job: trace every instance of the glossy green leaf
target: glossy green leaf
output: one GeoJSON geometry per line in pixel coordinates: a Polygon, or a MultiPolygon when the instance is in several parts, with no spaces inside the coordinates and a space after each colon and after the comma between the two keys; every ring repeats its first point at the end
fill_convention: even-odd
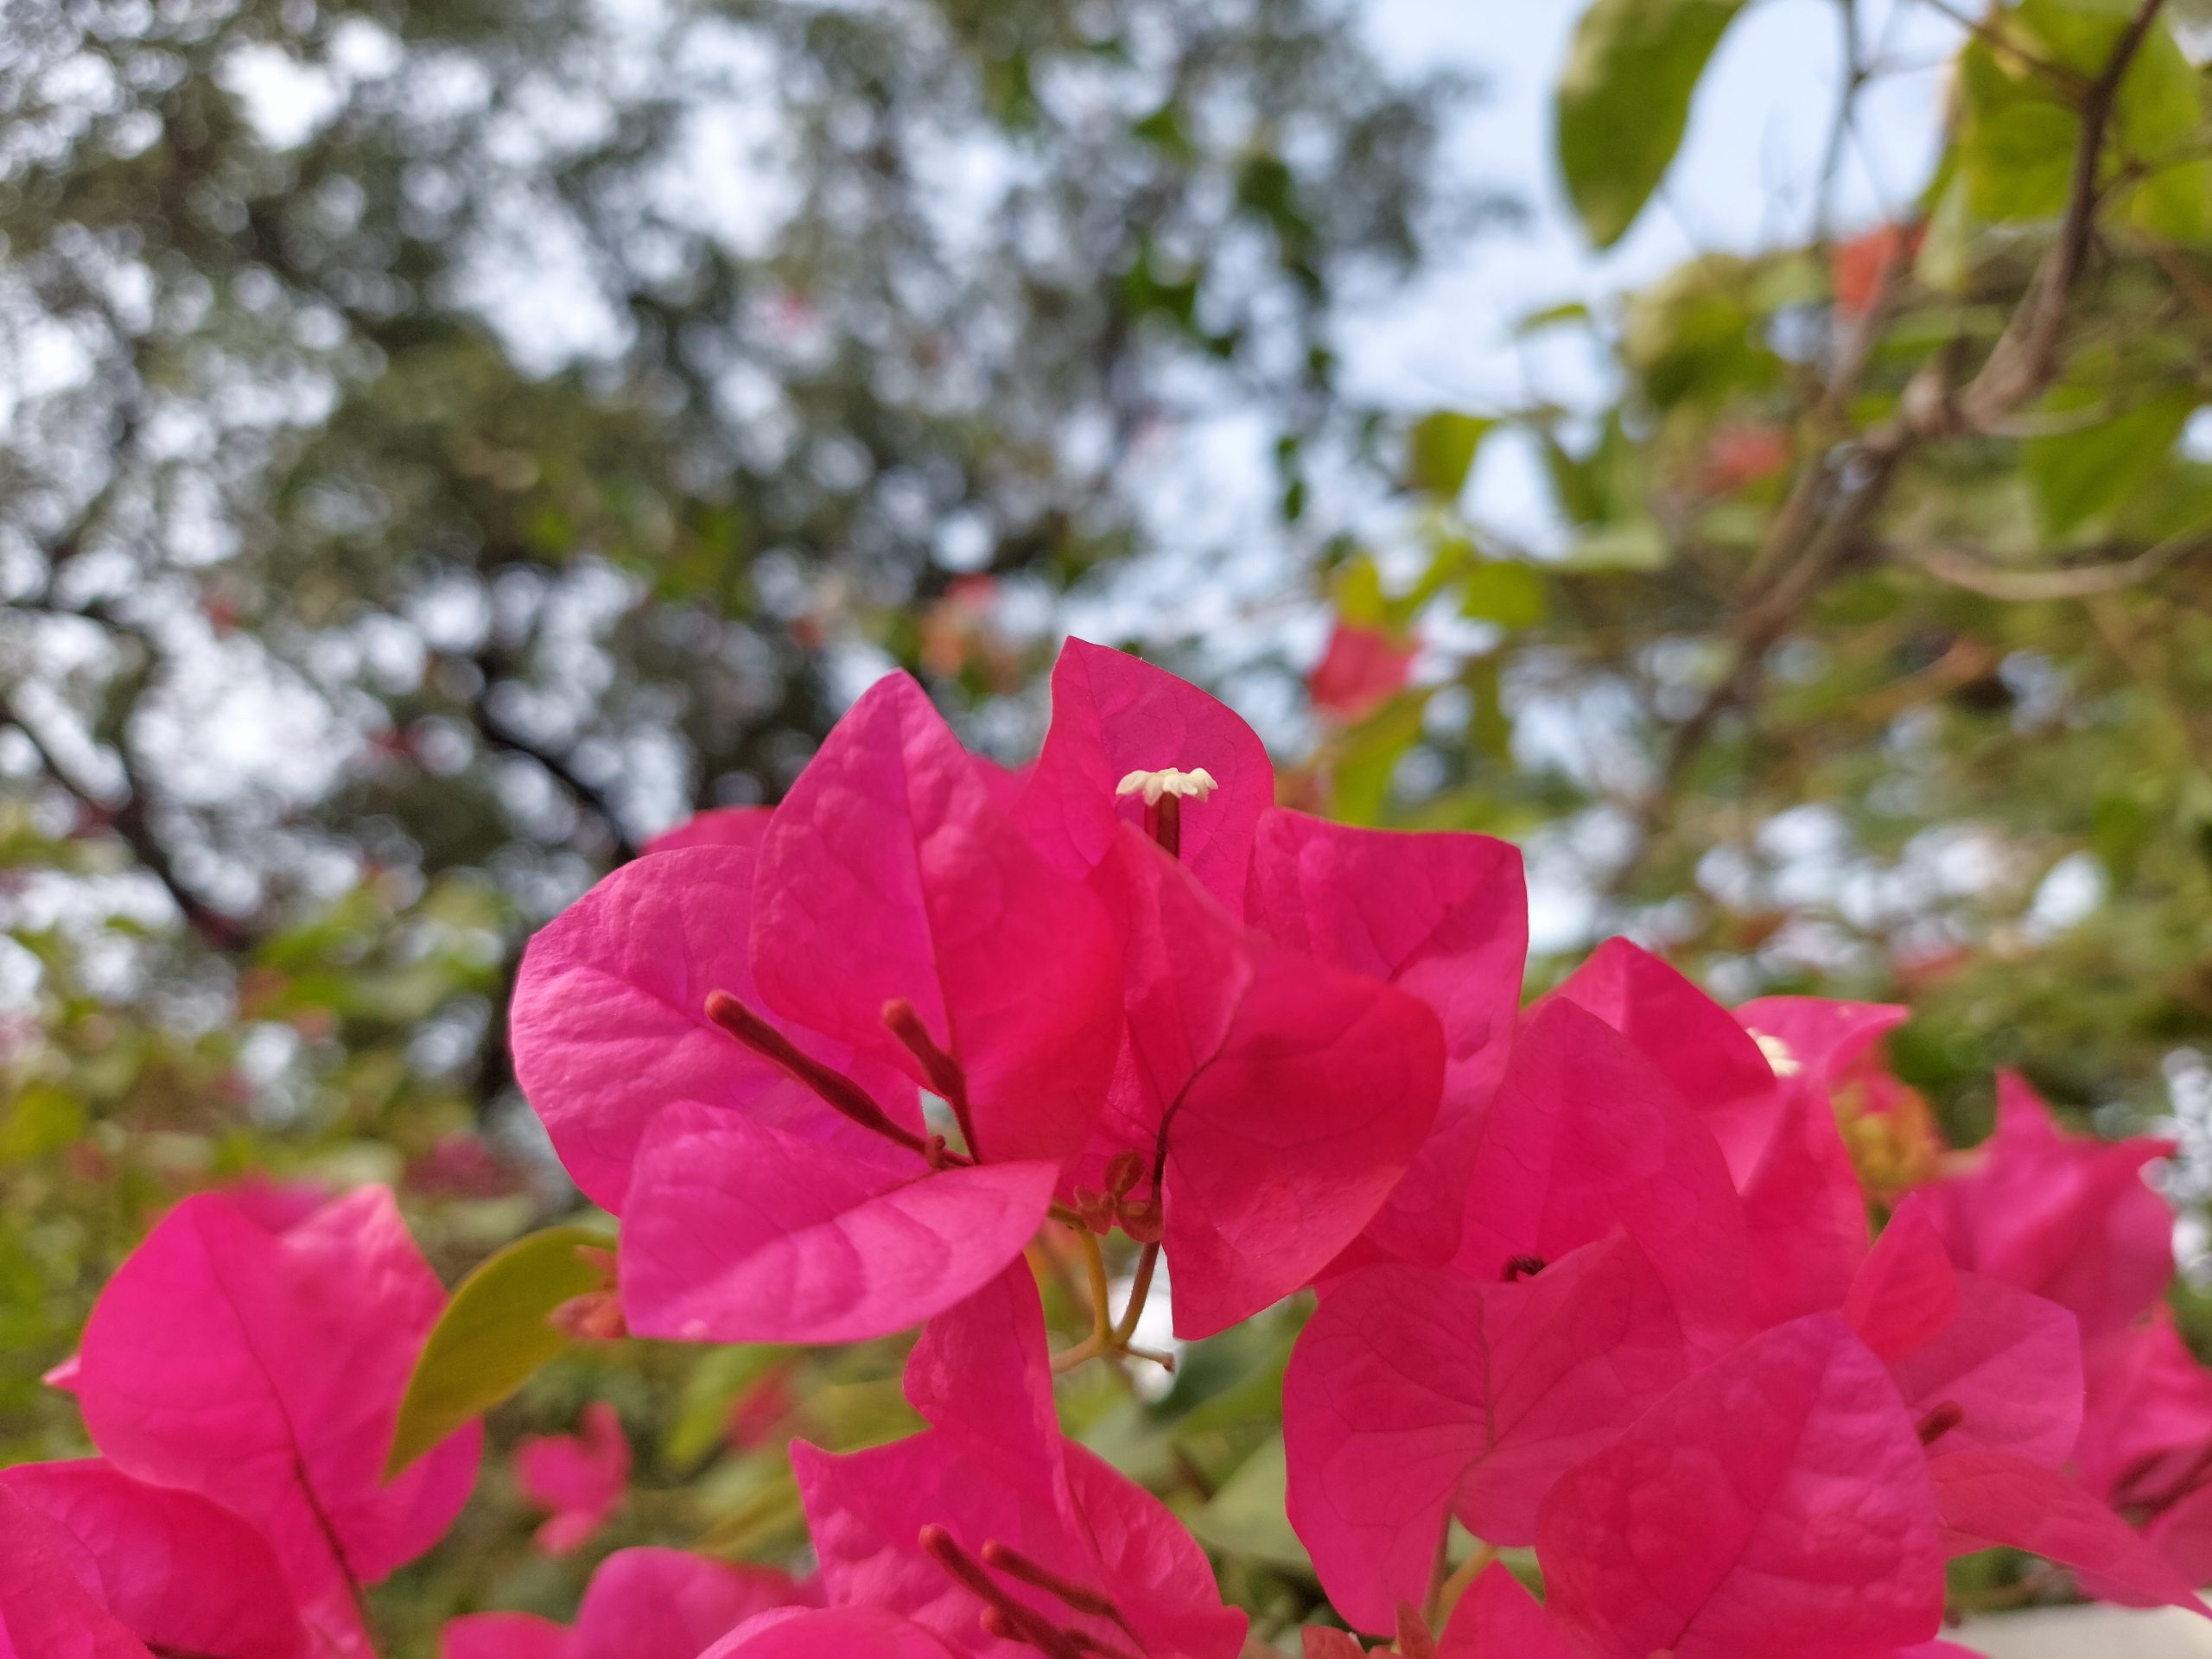
{"type": "Polygon", "coordinates": [[[1581,18],[1558,90],[1556,140],[1559,162],[1571,200],[1593,243],[1610,246],[1629,229],[1662,178],[1681,141],[1698,80],[1726,28],[1742,8],[1741,0],[1595,0],[1581,18]]]}
{"type": "Polygon", "coordinates": [[[1412,488],[1447,501],[1455,500],[1463,490],[1482,440],[1497,423],[1496,420],[1441,410],[1418,421],[1410,433],[1408,480],[1412,488]]]}
{"type": "Polygon", "coordinates": [[[404,1395],[385,1468],[389,1478],[460,1427],[512,1395],[541,1367],[570,1346],[573,1339],[548,1321],[561,1305],[605,1286],[605,1268],[581,1252],[610,1249],[613,1239],[588,1227],[565,1226],[542,1230],[509,1244],[478,1266],[458,1287],[419,1356],[404,1395]]]}

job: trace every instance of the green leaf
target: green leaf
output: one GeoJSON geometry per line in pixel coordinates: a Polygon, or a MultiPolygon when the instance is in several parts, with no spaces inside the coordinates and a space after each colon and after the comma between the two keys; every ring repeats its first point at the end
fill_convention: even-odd
{"type": "Polygon", "coordinates": [[[580,1253],[582,1249],[606,1249],[614,1242],[604,1234],[585,1227],[563,1226],[539,1231],[511,1243],[479,1265],[458,1287],[419,1355],[402,1403],[385,1472],[389,1480],[461,1427],[512,1395],[540,1368],[572,1345],[572,1338],[549,1323],[549,1316],[564,1303],[605,1286],[605,1269],[580,1253]]]}
{"type": "Polygon", "coordinates": [[[2001,54],[1978,39],[1961,52],[1958,73],[1961,99],[1959,157],[1969,214],[1978,222],[1994,223],[2055,218],[2067,200],[2079,130],[2078,116],[2051,84],[2011,54],[2001,54]]]}
{"type": "Polygon", "coordinates": [[[1507,629],[1526,628],[1541,622],[1546,613],[1546,596],[1542,575],[1529,565],[1505,561],[1483,561],[1468,572],[1462,587],[1462,613],[1469,619],[1490,621],[1507,629]]]}
{"type": "MultiPolygon", "coordinates": [[[[2043,527],[2053,536],[2069,532],[2133,493],[2158,468],[2172,448],[2197,400],[2192,391],[2178,390],[2156,396],[2101,423],[2034,438],[2024,444],[2023,465],[2043,527]]],[[[2101,388],[2064,385],[2055,389],[2042,405],[2044,413],[2060,416],[2093,408],[2109,393],[2101,388]]]]}
{"type": "Polygon", "coordinates": [[[1625,233],[1660,182],[1682,140],[1696,84],[1726,27],[1742,8],[1742,0],[1595,0],[1581,18],[1558,90],[1556,139],[1559,161],[1570,197],[1594,244],[1607,247],[1625,233]]]}
{"type": "Polygon", "coordinates": [[[1464,487],[1481,441],[1498,423],[1492,419],[1450,411],[1436,411],[1418,421],[1410,433],[1408,480],[1410,487],[1447,501],[1456,500],[1464,487]]]}
{"type": "Polygon", "coordinates": [[[1370,556],[1362,554],[1345,564],[1332,583],[1332,598],[1336,614],[1345,623],[1369,627],[1388,627],[1392,620],[1392,606],[1382,587],[1379,569],[1370,556]]]}
{"type": "Polygon", "coordinates": [[[1311,1574],[1311,1558],[1287,1520],[1287,1458],[1284,1440],[1278,1434],[1253,1452],[1204,1507],[1190,1517],[1191,1530],[1202,1541],[1220,1550],[1291,1571],[1311,1574]]]}
{"type": "Polygon", "coordinates": [[[1591,530],[1576,541],[1563,567],[1574,572],[1649,571],[1664,568],[1671,552],[1662,530],[1650,518],[1636,518],[1591,530]]]}

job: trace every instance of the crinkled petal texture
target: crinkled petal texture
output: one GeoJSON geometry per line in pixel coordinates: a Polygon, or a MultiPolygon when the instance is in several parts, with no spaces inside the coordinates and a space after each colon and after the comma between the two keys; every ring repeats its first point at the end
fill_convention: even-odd
{"type": "Polygon", "coordinates": [[[1573,1003],[1610,1025],[1653,1063],[1714,1136],[1738,1183],[1748,1179],[1777,1128],[1777,1079],[1756,1042],[1731,1013],[1668,963],[1623,938],[1614,938],[1602,943],[1553,995],[1573,1003]]]}
{"type": "Polygon", "coordinates": [[[615,1551],[599,1565],[588,1586],[573,1629],[527,1615],[496,1612],[466,1616],[448,1622],[442,1635],[443,1659],[693,1659],[739,1628],[776,1610],[801,1607],[810,1598],[787,1574],[765,1568],[728,1565],[683,1550],[646,1547],[615,1551]]]}
{"type": "Polygon", "coordinates": [[[2170,1311],[2162,1306],[2149,1321],[2088,1344],[2084,1353],[2085,1396],[2082,1432],[2073,1453],[2075,1471],[2086,1488],[2117,1507],[2164,1508],[2212,1471],[2212,1373],[2198,1362],[2182,1339],[2170,1311]]]}
{"type": "Polygon", "coordinates": [[[1931,1463],[1937,1499],[1953,1554],[1963,1554],[1997,1545],[2018,1548],[2075,1568],[2086,1590],[2101,1599],[2137,1606],[2177,1605],[2212,1617],[2174,1565],[2108,1509],[2071,1481],[2050,1469],[2003,1452],[1967,1451],[1936,1457],[1931,1463]]]}
{"type": "Polygon", "coordinates": [[[515,1449],[514,1462],[518,1483],[529,1501],[553,1513],[537,1535],[538,1548],[551,1556],[573,1553],[595,1534],[619,1505],[627,1484],[632,1464],[632,1450],[615,1408],[604,1401],[590,1402],[583,1410],[582,1434],[524,1438],[515,1449]]]}
{"type": "Polygon", "coordinates": [[[921,1156],[879,1139],[826,1155],[822,1143],[712,1106],[678,1102],[656,1118],[639,1153],[618,1271],[625,1316],[637,1334],[693,1341],[824,1343],[868,1339],[906,1328],[968,1296],[1018,1255],[1047,1213],[1058,1168],[1050,1162],[997,1163],[933,1172],[921,1156]]]}
{"type": "Polygon", "coordinates": [[[1618,1032],[1572,1001],[1554,997],[1525,1020],[1504,1077],[1484,1116],[1465,1204],[1463,1242],[1454,1266],[1475,1281],[1500,1281],[1522,1257],[1548,1263],[1620,1228],[1642,1246],[1672,1296],[1687,1332],[1713,1351],[1734,1343],[1747,1328],[1745,1215],[1718,1145],[1655,1067],[1618,1032]]]}
{"type": "Polygon", "coordinates": [[[68,1535],[13,1492],[0,1486],[0,1652],[13,1659],[152,1659],[147,1645],[103,1604],[86,1573],[85,1562],[68,1535]]]}
{"type": "Polygon", "coordinates": [[[1132,772],[1205,770],[1218,786],[1206,799],[1185,799],[1181,809],[1180,856],[1204,887],[1232,914],[1243,916],[1255,825],[1274,800],[1274,773],[1263,745],[1245,722],[1224,704],[1180,678],[1125,653],[1072,639],[1064,647],[1052,677],[1052,718],[1040,753],[1015,807],[1015,819],[1042,855],[1058,870],[1080,879],[1103,861],[1116,839],[1118,823],[1143,823],[1141,798],[1117,795],[1118,784],[1132,772]]]}
{"type": "Polygon", "coordinates": [[[1575,1251],[1529,1281],[1481,1284],[1448,1272],[1393,1264],[1364,1269],[1333,1282],[1299,1340],[1286,1376],[1283,1414],[1289,1465],[1288,1512],[1335,1606],[1357,1627],[1387,1634],[1399,1604],[1421,1602],[1442,1529],[1455,1512],[1478,1538],[1508,1547],[1534,1541],[1539,1504],[1560,1474],[1603,1446],[1686,1375],[1686,1349],[1665,1290],[1637,1245],[1618,1236],[1575,1251]]]}
{"type": "Polygon", "coordinates": [[[710,1659],[953,1659],[956,1651],[923,1627],[871,1608],[843,1608],[830,1610],[798,1610],[767,1614],[750,1621],[709,1650],[710,1659]]]}
{"type": "Polygon", "coordinates": [[[1565,1634],[1508,1569],[1495,1562],[1484,1568],[1460,1599],[1437,1647],[1437,1659],[1578,1659],[1565,1634]]]}
{"type": "Polygon", "coordinates": [[[771,1009],[929,1083],[926,1069],[885,1023],[887,1002],[910,1002],[932,1042],[963,1068],[981,1156],[995,1160],[1062,1160],[1081,1148],[1101,1106],[1119,1037],[1119,968],[1112,935],[1094,897],[1033,851],[916,682],[900,673],[876,683],[839,722],[779,808],[761,846],[751,948],[754,980],[771,1009]]]}
{"type": "Polygon", "coordinates": [[[1999,1074],[1998,1127],[1974,1173],[1926,1188],[1935,1219],[1957,1265],[2033,1292],[2074,1311],[2090,1339],[2124,1328],[2157,1304],[2173,1274],[2172,1211],[2143,1179],[2144,1165],[2172,1153],[2172,1142],[2143,1136],[2113,1143],[2061,1134],[2045,1105],[2018,1075],[1999,1074]]]}
{"type": "MultiPolygon", "coordinates": [[[[270,1541],[240,1517],[198,1493],[136,1481],[101,1459],[20,1465],[0,1473],[0,1514],[11,1498],[35,1511],[51,1529],[44,1548],[108,1614],[157,1653],[197,1656],[197,1659],[301,1659],[308,1651],[307,1630],[270,1541]]],[[[19,1598],[32,1593],[17,1575],[39,1569],[40,1562],[0,1542],[0,1625],[19,1598]]],[[[48,1649],[19,1642],[14,1650],[27,1659],[48,1649]]],[[[4,1520],[0,1520],[0,1541],[12,1537],[4,1520]]]]}
{"type": "MultiPolygon", "coordinates": [[[[1248,912],[1250,921],[1276,942],[1315,958],[1395,985],[1425,1002],[1439,1016],[1446,1046],[1446,1067],[1438,1114],[1427,1141],[1361,1241],[1367,1255],[1441,1266],[1458,1250],[1465,1192],[1484,1109],[1504,1070],[1517,1013],[1527,948],[1526,889],[1518,849],[1502,841],[1471,834],[1395,832],[1342,826],[1294,811],[1271,810],[1262,816],[1253,849],[1248,912]]],[[[1356,1246],[1343,1266],[1355,1266],[1363,1247],[1356,1246]]]]}
{"type": "MultiPolygon", "coordinates": [[[[751,845],[703,845],[637,860],[608,875],[531,939],[520,969],[509,1026],[518,1079],[544,1124],[564,1166],[588,1198],[615,1214],[624,1210],[638,1148],[652,1120],[671,1102],[688,1099],[752,1116],[842,1149],[879,1138],[847,1121],[706,1017],[707,995],[721,990],[759,1009],[749,950],[758,853],[751,845]]],[[[784,1034],[816,1059],[853,1076],[893,1118],[918,1131],[922,1122],[912,1084],[892,1066],[856,1055],[853,1047],[783,1022],[784,1034]]]]}
{"type": "Polygon", "coordinates": [[[1732,1659],[1767,1652],[1824,1659],[1925,1641],[1939,1630],[1943,1605],[1943,1551],[1933,1486],[1912,1421],[1883,1366],[1839,1315],[1815,1315],[1770,1330],[1681,1385],[1609,1446],[1561,1478],[1544,1503],[1537,1536],[1551,1614],[1605,1659],[1732,1659]]]}
{"type": "Polygon", "coordinates": [[[1137,831],[1127,829],[1096,879],[1120,928],[1126,972],[1128,1050],[1110,1109],[1085,1164],[1132,1150],[1160,1180],[1177,1334],[1194,1339],[1217,1332],[1310,1281],[1369,1224],[1414,1159],[1435,1120],[1446,1061],[1438,1016],[1423,1002],[1386,982],[1277,949],[1221,911],[1185,870],[1137,831]]]}
{"type": "Polygon", "coordinates": [[[416,1354],[445,1302],[444,1292],[409,1236],[388,1189],[361,1188],[279,1235],[265,1230],[216,1192],[180,1203],[120,1268],[98,1301],[85,1332],[77,1395],[93,1441],[118,1467],[141,1478],[200,1492],[234,1510],[272,1539],[305,1617],[337,1645],[361,1645],[352,1586],[375,1582],[429,1548],[460,1510],[474,1484],[482,1434],[474,1424],[452,1436],[388,1485],[380,1478],[404,1391],[416,1354]]]}
{"type": "Polygon", "coordinates": [[[1004,1659],[1035,1659],[1035,1649],[993,1637],[982,1628],[983,1601],[952,1580],[918,1545],[923,1527],[941,1527],[973,1558],[996,1542],[1117,1607],[1118,1619],[1073,1609],[1048,1592],[1010,1576],[998,1581],[1006,1598],[1048,1623],[1151,1659],[1236,1659],[1244,1638],[1245,1616],[1223,1606],[1205,1554],[1162,1503],[1058,1433],[1040,1306],[1026,1268],[1018,1265],[925,1329],[908,1367],[907,1394],[932,1427],[927,1433],[883,1447],[836,1457],[798,1444],[792,1459],[832,1607],[874,1607],[916,1621],[960,1650],[1004,1659]]]}

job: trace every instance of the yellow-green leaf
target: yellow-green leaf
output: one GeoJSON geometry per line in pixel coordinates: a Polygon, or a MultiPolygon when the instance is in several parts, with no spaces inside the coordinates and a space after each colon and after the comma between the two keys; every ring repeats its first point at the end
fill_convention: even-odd
{"type": "Polygon", "coordinates": [[[1483,437],[1498,423],[1493,419],[1441,410],[1427,416],[1415,424],[1410,435],[1408,480],[1412,488],[1447,501],[1456,500],[1464,486],[1483,437]]]}
{"type": "Polygon", "coordinates": [[[537,1232],[506,1246],[476,1268],[459,1286],[419,1355],[404,1395],[385,1468],[390,1479],[460,1427],[512,1395],[536,1371],[569,1346],[573,1339],[548,1322],[559,1306],[604,1286],[604,1268],[580,1252],[609,1249],[613,1240],[588,1227],[563,1226],[537,1232]]]}
{"type": "Polygon", "coordinates": [[[1728,24],[1742,9],[1742,0],[1594,0],[1580,20],[1558,90],[1556,140],[1559,162],[1571,199],[1592,240],[1607,247],[1625,233],[1665,175],[1684,135],[1696,84],[1728,24]]]}

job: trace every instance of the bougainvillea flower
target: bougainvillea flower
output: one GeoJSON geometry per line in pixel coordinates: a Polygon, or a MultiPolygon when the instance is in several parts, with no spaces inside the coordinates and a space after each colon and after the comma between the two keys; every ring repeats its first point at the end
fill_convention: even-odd
{"type": "Polygon", "coordinates": [[[772,816],[772,809],[760,806],[739,806],[704,810],[645,842],[641,850],[647,855],[699,846],[757,847],[772,816]]]}
{"type": "Polygon", "coordinates": [[[1211,785],[1197,802],[1176,802],[1178,855],[1206,890],[1233,915],[1242,916],[1255,825],[1274,798],[1274,774],[1263,744],[1240,716],[1198,689],[1138,658],[1077,639],[1068,640],[1052,676],[1052,718],[1040,753],[1015,808],[1014,817],[1044,858],[1065,874],[1084,877],[1104,859],[1114,844],[1117,823],[1158,828],[1164,800],[1147,804],[1141,790],[1120,792],[1132,774],[1205,774],[1211,785]]]}
{"type": "Polygon", "coordinates": [[[1298,1341],[1284,1381],[1283,1418],[1289,1465],[1288,1513],[1335,1607],[1356,1627],[1386,1633],[1399,1604],[1420,1602],[1444,1528],[1455,1513],[1474,1535],[1500,1546],[1533,1542],[1539,1504],[1560,1474],[1603,1446],[1686,1375],[1686,1349],[1663,1286],[1634,1241],[1618,1236],[1578,1249],[1518,1282],[1478,1282],[1453,1273],[1392,1263],[1361,1270],[1334,1282],[1298,1341]]]}
{"type": "Polygon", "coordinates": [[[2197,1485],[2157,1511],[2144,1524],[2143,1535],[2186,1581],[2193,1586],[2212,1581],[2212,1485],[2197,1485]]]}
{"type": "Polygon", "coordinates": [[[957,1659],[956,1651],[923,1627],[873,1609],[842,1608],[831,1610],[798,1610],[762,1615],[734,1632],[709,1650],[709,1659],[957,1659]]]}
{"type": "Polygon", "coordinates": [[[1576,1659],[1567,1637],[1512,1573],[1495,1561],[1477,1576],[1455,1608],[1437,1647],[1437,1659],[1576,1659]]]}
{"type": "Polygon", "coordinates": [[[1900,1208],[1868,1256],[1844,1304],[1847,1317],[1865,1343],[1886,1363],[1931,1455],[1999,1452],[2056,1469],[2079,1436],[2083,1395],[2081,1344],[2076,1321],[2069,1311],[2012,1285],[1954,1269],[1923,1200],[1915,1197],[1900,1208]]]}
{"type": "Polygon", "coordinates": [[[974,1297],[926,1325],[906,1368],[906,1395],[931,1427],[910,1440],[840,1457],[795,1444],[792,1460],[832,1607],[872,1607],[916,1621],[962,1651],[1016,1659],[1065,1651],[1077,1638],[1093,1653],[1157,1659],[1236,1659],[1244,1638],[1245,1616],[1223,1605],[1205,1554],[1160,1501],[1059,1433],[1039,1300],[1026,1268],[1017,1263],[974,1297]]]}
{"type": "Polygon", "coordinates": [[[1744,1210],[1751,1245],[1749,1272],[1751,1304],[1756,1321],[1763,1325],[1837,1307],[1868,1254],[1868,1224],[1865,1198],[1849,1154],[1826,1100],[1815,1091],[1783,1089],[1775,1131],[1744,1185],[1744,1210]]]}
{"type": "Polygon", "coordinates": [[[1141,1173],[1138,1200],[1161,1205],[1178,1336],[1201,1338],[1249,1316],[1310,1281],[1368,1225],[1413,1160],[1436,1117],[1446,1057],[1438,1016],[1418,999],[1385,982],[1275,947],[1220,909],[1187,869],[1135,829],[1126,827],[1094,879],[1117,924],[1126,974],[1127,1056],[1081,1170],[1084,1175],[1129,1158],[1141,1173]]]}
{"type": "Polygon", "coordinates": [[[1834,1659],[1929,1640],[1939,1630],[1943,1608],[1943,1548],[1932,1482],[1913,1421],[1885,1368],[1839,1315],[1824,1313],[1775,1327],[1681,1384],[1608,1446],[1561,1478],[1544,1503],[1537,1530],[1550,1614],[1603,1659],[1735,1659],[1752,1652],[1834,1659]]]}
{"type": "Polygon", "coordinates": [[[1308,692],[1315,707],[1346,723],[1361,720],[1406,687],[1417,654],[1416,647],[1386,629],[1337,620],[1323,656],[1307,677],[1308,692]]]}
{"type": "Polygon", "coordinates": [[[517,1483],[531,1503],[553,1512],[536,1535],[537,1548],[550,1556],[570,1554],[596,1534],[622,1501],[632,1466],[631,1446],[614,1408],[604,1401],[588,1403],[582,1415],[582,1434],[526,1437],[517,1446],[514,1458],[517,1483]]]}
{"type": "Polygon", "coordinates": [[[1688,1333],[1712,1352],[1731,1344],[1749,1327],[1745,1269],[1747,1243],[1742,1207],[1717,1142],[1652,1064],[1620,1033],[1572,1001],[1554,997],[1541,1004],[1522,1024],[1507,1070],[1484,1117],[1465,1204],[1462,1244],[1453,1265],[1469,1278],[1494,1283],[1549,1262],[1619,1228],[1640,1243],[1664,1282],[1688,1333]]]}
{"type": "Polygon", "coordinates": [[[1582,965],[1551,995],[1576,1004],[1615,1029],[1652,1063],[1714,1135],[1738,1184],[1748,1179],[1776,1130],[1777,1080],[1756,1041],[1729,1012],[1668,963],[1621,938],[1602,942],[1582,965]]]}
{"type": "Polygon", "coordinates": [[[2171,1311],[2161,1305],[2148,1320],[2089,1344],[2084,1355],[2085,1396],[2082,1432],[2072,1454],[2076,1472],[2086,1488],[2121,1510],[2162,1511],[2212,1477],[2212,1373],[2196,1360],[2176,1328],[2171,1311]]]}
{"type": "Polygon", "coordinates": [[[1999,1075],[1998,1124],[1974,1173],[1927,1188],[1937,1224],[1956,1264],[2034,1292],[2075,1312],[2088,1338],[2127,1326],[2158,1301],[2173,1274],[2172,1212],[2142,1176],[2146,1163],[2172,1154],[2173,1142],[2145,1136],[2114,1142],[2062,1134],[2047,1108],[2024,1079],[2010,1072],[1999,1075]]]}
{"type": "Polygon", "coordinates": [[[308,1652],[308,1634],[270,1541],[238,1516],[197,1493],[137,1481],[101,1459],[18,1465],[0,1473],[0,1630],[16,1636],[13,1647],[0,1634],[0,1649],[25,1658],[76,1650],[33,1641],[14,1626],[16,1608],[38,1595],[33,1580],[60,1567],[60,1577],[74,1580],[105,1614],[157,1655],[193,1655],[198,1659],[300,1659],[308,1652]],[[33,1510],[44,1529],[12,1512],[11,1505],[33,1510]]]}
{"type": "Polygon", "coordinates": [[[689,1552],[657,1547],[617,1550],[600,1564],[586,1590],[573,1628],[526,1614],[486,1612],[449,1620],[442,1634],[443,1659],[694,1659],[733,1631],[773,1610],[800,1607],[812,1599],[808,1589],[773,1569],[725,1564],[689,1552]]]}
{"type": "Polygon", "coordinates": [[[409,1236],[389,1190],[366,1187],[336,1200],[282,1233],[270,1232],[219,1192],[190,1197],[171,1211],[116,1273],[96,1304],[84,1333],[76,1394],[93,1442],[119,1469],[142,1479],[199,1492],[233,1510],[274,1541],[291,1589],[309,1624],[344,1650],[361,1648],[356,1592],[430,1548],[466,1501],[474,1478],[482,1434],[474,1424],[447,1440],[388,1485],[381,1478],[402,1395],[418,1351],[445,1303],[445,1293],[409,1236]]]}
{"type": "Polygon", "coordinates": [[[2100,1502],[2057,1471],[2005,1452],[1964,1451],[1936,1457],[1931,1463],[1938,1503],[1952,1554],[1964,1554],[1991,1547],[2012,1547],[2077,1569],[2084,1589],[2102,1599],[2143,1606],[2175,1605],[2212,1617],[2174,1564],[2100,1502]]]}
{"type": "Polygon", "coordinates": [[[1392,983],[1430,1006],[1441,1023],[1446,1048],[1440,1104],[1428,1138],[1353,1252],[1442,1266],[1456,1253],[1481,1116],[1505,1067],[1517,1012],[1527,944],[1526,897],[1520,855],[1510,843],[1472,834],[1412,834],[1340,826],[1294,811],[1271,810],[1262,816],[1254,842],[1247,911],[1253,924],[1280,944],[1324,962],[1392,983]]]}
{"type": "Polygon", "coordinates": [[[687,1339],[830,1341],[887,1334],[955,1302],[1003,1265],[1042,1221],[1061,1162],[1083,1147],[1102,1103],[1121,1028],[1119,957],[1098,900],[1033,853],[968,755],[908,677],[891,676],[859,699],[792,788],[755,848],[725,846],[659,853],[614,874],[532,941],[516,1001],[518,1073],[580,1186],[629,1217],[620,1262],[624,1312],[633,1332],[687,1339]],[[916,1102],[917,1084],[947,1100],[967,1145],[954,1152],[926,1135],[916,1102]]]}

